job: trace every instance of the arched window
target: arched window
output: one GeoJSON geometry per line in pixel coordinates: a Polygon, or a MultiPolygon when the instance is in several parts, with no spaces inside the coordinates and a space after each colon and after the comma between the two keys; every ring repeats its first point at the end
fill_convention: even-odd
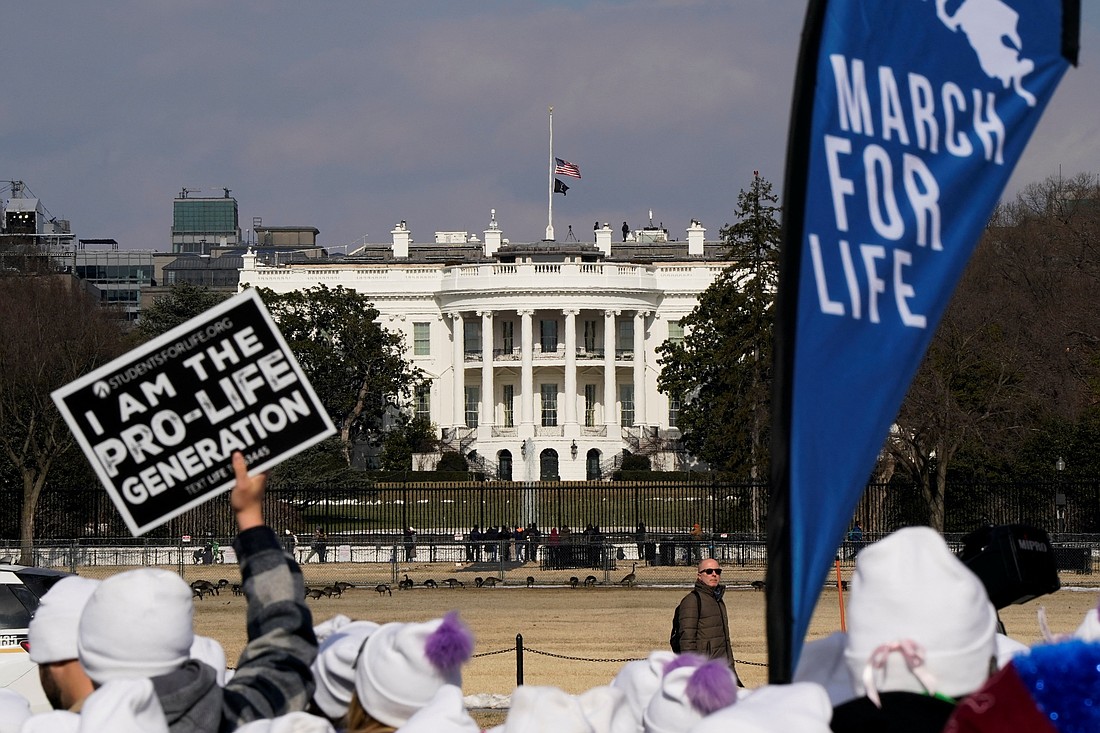
{"type": "Polygon", "coordinates": [[[598,480],[602,478],[600,464],[601,452],[594,448],[588,451],[586,455],[586,480],[598,480]]]}
{"type": "Polygon", "coordinates": [[[545,449],[540,454],[540,480],[547,481],[555,481],[560,480],[558,471],[559,461],[557,452],[552,449],[545,449]]]}
{"type": "Polygon", "coordinates": [[[504,481],[512,481],[512,454],[507,450],[501,450],[498,454],[498,479],[504,481]]]}

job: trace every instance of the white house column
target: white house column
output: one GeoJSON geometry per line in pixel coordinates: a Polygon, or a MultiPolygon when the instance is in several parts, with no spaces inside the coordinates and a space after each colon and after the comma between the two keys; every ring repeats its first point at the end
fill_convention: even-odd
{"type": "Polygon", "coordinates": [[[577,376],[576,353],[576,317],[579,311],[575,309],[567,309],[563,310],[565,317],[565,363],[564,386],[565,411],[564,416],[564,437],[576,437],[580,435],[577,417],[577,376]]]}
{"type": "Polygon", "coordinates": [[[452,425],[458,427],[465,425],[464,406],[464,324],[462,312],[451,313],[453,325],[453,346],[452,351],[453,373],[453,416],[452,425]]]}
{"type": "Polygon", "coordinates": [[[478,312],[482,319],[482,412],[479,422],[479,426],[484,425],[490,428],[495,424],[495,411],[493,349],[493,313],[489,311],[478,312]]]}
{"type": "Polygon", "coordinates": [[[616,403],[616,373],[615,369],[616,325],[616,316],[619,311],[605,310],[604,334],[604,423],[607,427],[607,436],[612,437],[616,434],[613,429],[616,423],[615,407],[616,403]]]}
{"type": "Polygon", "coordinates": [[[646,395],[644,350],[645,320],[648,312],[639,310],[635,312],[634,321],[633,346],[634,355],[633,368],[635,419],[635,425],[644,425],[648,424],[646,416],[646,395]]]}
{"type": "Polygon", "coordinates": [[[521,354],[520,437],[534,437],[534,389],[533,366],[533,310],[521,310],[517,313],[521,316],[521,354]]]}

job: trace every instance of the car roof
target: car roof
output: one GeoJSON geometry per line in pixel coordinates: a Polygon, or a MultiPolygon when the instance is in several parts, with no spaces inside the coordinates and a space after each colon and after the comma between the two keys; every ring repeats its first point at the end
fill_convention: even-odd
{"type": "Polygon", "coordinates": [[[43,568],[13,564],[0,564],[0,573],[13,573],[18,576],[41,576],[59,579],[74,574],[67,571],[58,570],[50,568],[43,568]]]}

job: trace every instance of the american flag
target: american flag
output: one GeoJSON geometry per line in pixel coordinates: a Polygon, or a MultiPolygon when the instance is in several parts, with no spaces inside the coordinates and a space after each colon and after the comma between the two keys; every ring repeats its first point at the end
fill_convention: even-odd
{"type": "Polygon", "coordinates": [[[555,158],[556,167],[555,168],[555,174],[577,178],[581,178],[579,167],[560,158],[555,158]]]}

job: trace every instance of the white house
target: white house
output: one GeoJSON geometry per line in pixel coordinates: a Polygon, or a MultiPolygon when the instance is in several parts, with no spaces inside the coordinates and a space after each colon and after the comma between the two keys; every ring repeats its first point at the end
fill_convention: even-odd
{"type": "Polygon", "coordinates": [[[704,241],[705,228],[693,220],[684,241],[670,241],[664,228],[650,227],[633,232],[628,242],[613,244],[613,230],[606,224],[594,231],[594,243],[543,241],[516,245],[505,240],[493,214],[482,241],[464,232],[439,232],[432,244],[415,243],[405,221],[392,230],[392,243],[368,244],[338,260],[266,266],[252,251],[245,255],[239,283],[285,292],[317,285],[343,286],[366,294],[378,310],[383,327],[403,334],[409,361],[430,376],[430,386],[418,393],[411,408],[440,427],[445,446],[474,457],[491,476],[520,481],[544,479],[581,480],[608,476],[626,451],[650,455],[654,468],[683,468],[684,455],[677,450],[676,405],[657,390],[657,349],[665,340],[683,338],[680,320],[693,309],[699,295],[729,263],[721,259],[721,245],[704,241]]]}

